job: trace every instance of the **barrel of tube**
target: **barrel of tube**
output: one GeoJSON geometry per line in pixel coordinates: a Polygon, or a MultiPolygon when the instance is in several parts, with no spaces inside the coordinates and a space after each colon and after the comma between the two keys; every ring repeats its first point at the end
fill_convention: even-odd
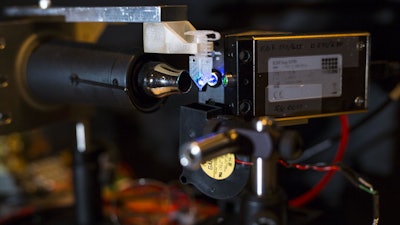
{"type": "MultiPolygon", "coordinates": [[[[90,44],[77,43],[60,41],[51,41],[40,45],[32,52],[27,64],[26,84],[28,90],[34,98],[40,104],[82,104],[126,109],[127,108],[132,108],[147,112],[157,110],[163,102],[166,96],[170,94],[185,93],[190,89],[190,77],[188,73],[182,70],[177,70],[165,76],[159,76],[160,72],[155,71],[151,69],[159,68],[161,63],[157,63],[139,51],[135,52],[127,52],[116,51],[90,44]],[[155,89],[154,83],[144,82],[153,77],[152,79],[163,79],[170,78],[174,82],[155,82],[159,85],[169,85],[174,87],[177,91],[165,94],[155,95],[149,94],[149,85],[152,85],[151,90],[155,89]],[[187,83],[181,91],[182,82],[187,83]]],[[[166,89],[170,91],[171,87],[166,89]]]]}

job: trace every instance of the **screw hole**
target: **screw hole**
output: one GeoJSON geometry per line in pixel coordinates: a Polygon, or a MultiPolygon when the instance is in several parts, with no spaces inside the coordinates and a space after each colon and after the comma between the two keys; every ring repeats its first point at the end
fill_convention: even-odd
{"type": "Polygon", "coordinates": [[[187,184],[187,178],[185,176],[181,176],[180,179],[181,183],[186,184],[187,184]]]}

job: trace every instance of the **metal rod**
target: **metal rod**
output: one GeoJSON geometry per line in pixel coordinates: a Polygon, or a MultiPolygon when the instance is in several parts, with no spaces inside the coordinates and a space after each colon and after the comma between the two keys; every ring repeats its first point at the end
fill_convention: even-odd
{"type": "Polygon", "coordinates": [[[234,130],[230,130],[225,132],[216,134],[211,134],[205,137],[200,138],[192,142],[184,144],[180,150],[180,162],[182,166],[189,168],[194,170],[199,168],[201,163],[203,163],[211,159],[228,153],[232,153],[236,152],[239,148],[238,142],[239,140],[239,134],[234,130]]]}
{"type": "Polygon", "coordinates": [[[98,149],[94,149],[89,145],[88,134],[88,127],[86,123],[78,122],[76,125],[76,147],[74,153],[74,166],[73,168],[74,188],[76,222],[79,225],[93,225],[98,223],[102,219],[101,196],[100,184],[98,178],[98,172],[99,172],[97,156],[98,156],[98,149]]]}
{"type": "Polygon", "coordinates": [[[252,175],[251,179],[253,192],[258,196],[261,197],[273,192],[278,189],[277,178],[277,170],[276,161],[275,157],[271,156],[270,158],[266,159],[259,157],[253,159],[254,167],[252,171],[252,175]]]}

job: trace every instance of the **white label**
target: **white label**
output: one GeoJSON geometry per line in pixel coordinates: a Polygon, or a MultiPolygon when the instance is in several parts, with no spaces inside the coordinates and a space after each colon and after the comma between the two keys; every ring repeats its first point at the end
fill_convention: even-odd
{"type": "Polygon", "coordinates": [[[341,95],[342,91],[342,56],[338,54],[334,54],[330,55],[305,56],[293,57],[288,57],[270,58],[268,61],[268,84],[266,93],[268,94],[268,101],[273,102],[307,99],[329,97],[336,97],[341,95]]]}
{"type": "Polygon", "coordinates": [[[210,177],[217,180],[222,180],[228,178],[234,172],[235,164],[235,155],[231,153],[229,153],[212,159],[202,164],[201,165],[202,170],[210,177]]]}

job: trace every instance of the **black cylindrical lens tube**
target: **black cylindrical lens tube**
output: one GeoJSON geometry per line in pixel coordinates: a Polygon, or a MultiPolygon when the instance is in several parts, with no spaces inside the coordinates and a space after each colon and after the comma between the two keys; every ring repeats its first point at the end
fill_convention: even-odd
{"type": "Polygon", "coordinates": [[[164,99],[149,96],[138,86],[140,82],[137,79],[137,74],[140,73],[140,67],[146,63],[142,58],[143,54],[139,51],[135,53],[125,53],[104,48],[91,44],[60,41],[50,41],[50,42],[40,44],[32,53],[28,61],[26,71],[26,83],[29,93],[41,104],[82,104],[109,107],[122,108],[134,108],[143,111],[155,111],[162,103],[164,99]]]}

